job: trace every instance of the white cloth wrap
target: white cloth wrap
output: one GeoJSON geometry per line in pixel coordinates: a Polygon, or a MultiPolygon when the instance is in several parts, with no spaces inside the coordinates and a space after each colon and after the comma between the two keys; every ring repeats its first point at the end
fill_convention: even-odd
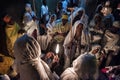
{"type": "Polygon", "coordinates": [[[35,39],[30,36],[29,36],[26,34],[24,35],[18,39],[15,43],[14,49],[15,53],[14,52],[15,60],[16,69],[17,73],[21,74],[20,75],[20,80],[34,80],[32,79],[37,80],[55,80],[50,69],[46,63],[40,58],[41,53],[41,49],[39,44],[35,39]]]}

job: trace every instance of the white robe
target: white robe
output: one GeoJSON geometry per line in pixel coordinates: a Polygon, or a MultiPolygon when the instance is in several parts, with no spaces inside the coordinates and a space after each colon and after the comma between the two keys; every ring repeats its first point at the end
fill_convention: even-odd
{"type": "Polygon", "coordinates": [[[46,50],[49,44],[52,39],[51,35],[41,35],[43,36],[39,35],[37,38],[37,40],[41,47],[41,50],[46,50]]]}
{"type": "Polygon", "coordinates": [[[49,67],[40,57],[41,53],[41,49],[37,41],[33,38],[27,35],[23,35],[23,36],[19,38],[16,42],[14,47],[15,53],[14,53],[16,65],[16,69],[17,73],[21,74],[20,75],[20,80],[56,80],[51,71],[49,67]]]}
{"type": "Polygon", "coordinates": [[[96,73],[97,75],[97,69],[96,60],[95,56],[89,53],[83,53],[85,54],[81,54],[78,58],[73,61],[73,67],[68,68],[61,74],[60,79],[63,80],[87,80],[87,79],[91,80],[95,80],[95,77],[97,77],[96,73]]]}
{"type": "Polygon", "coordinates": [[[73,26],[72,28],[66,37],[64,41],[64,45],[63,43],[64,49],[64,53],[66,57],[65,59],[65,63],[64,68],[66,68],[70,66],[71,58],[70,60],[71,56],[78,55],[79,56],[81,52],[78,51],[80,51],[79,48],[77,53],[72,53],[70,49],[68,49],[69,45],[72,41],[73,40],[76,33],[76,29],[77,27],[80,23],[83,24],[82,36],[80,36],[81,41],[80,44],[85,45],[87,44],[87,46],[89,41],[87,40],[89,40],[88,37],[88,32],[86,32],[87,25],[86,20],[87,22],[87,16],[83,15],[83,18],[82,16],[81,20],[76,21],[73,26]]]}

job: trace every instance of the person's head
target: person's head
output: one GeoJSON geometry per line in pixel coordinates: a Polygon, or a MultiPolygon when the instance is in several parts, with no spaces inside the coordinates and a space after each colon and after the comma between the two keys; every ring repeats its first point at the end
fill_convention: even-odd
{"type": "Polygon", "coordinates": [[[12,24],[10,25],[14,24],[14,20],[13,20],[12,16],[11,16],[8,14],[6,14],[3,19],[4,22],[8,24],[12,24]]]}
{"type": "Polygon", "coordinates": [[[60,1],[57,3],[57,7],[58,9],[62,9],[62,2],[60,1]]]}
{"type": "Polygon", "coordinates": [[[63,14],[62,17],[62,24],[65,25],[68,21],[68,15],[67,14],[63,14]]]}
{"type": "Polygon", "coordinates": [[[54,13],[52,16],[51,14],[50,21],[51,22],[52,22],[56,20],[56,15],[54,13]]]}
{"type": "Polygon", "coordinates": [[[22,36],[16,40],[14,47],[14,55],[17,60],[18,62],[19,60],[18,64],[20,62],[22,64],[27,63],[36,59],[40,57],[41,53],[40,45],[38,43],[34,38],[26,34],[22,36]]]}
{"type": "Polygon", "coordinates": [[[32,4],[26,3],[25,8],[26,11],[29,12],[32,10],[31,5],[32,4]]]}
{"type": "Polygon", "coordinates": [[[46,0],[42,0],[43,5],[47,5],[47,1],[46,0]]]}
{"type": "Polygon", "coordinates": [[[112,13],[112,8],[110,7],[103,7],[102,12],[104,16],[106,16],[112,13]]]}
{"type": "Polygon", "coordinates": [[[97,69],[97,64],[95,56],[89,53],[83,53],[85,54],[81,54],[78,58],[73,61],[73,67],[74,71],[78,74],[81,79],[84,80],[89,79],[90,80],[94,80],[94,76],[96,75],[97,69]]]}

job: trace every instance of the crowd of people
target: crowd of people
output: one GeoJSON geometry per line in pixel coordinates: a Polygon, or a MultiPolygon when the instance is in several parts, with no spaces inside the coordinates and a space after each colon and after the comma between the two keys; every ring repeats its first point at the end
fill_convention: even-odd
{"type": "Polygon", "coordinates": [[[3,55],[8,56],[13,59],[11,61],[12,63],[8,70],[3,72],[4,71],[0,70],[0,80],[119,80],[120,78],[120,2],[116,6],[112,2],[112,0],[98,1],[98,4],[96,1],[96,7],[90,6],[95,9],[88,10],[89,1],[85,0],[61,0],[58,2],[54,13],[51,14],[47,5],[47,0],[42,0],[41,11],[40,18],[36,16],[36,13],[32,9],[31,3],[26,3],[25,8],[25,12],[23,16],[23,27],[20,27],[14,19],[8,13],[3,17],[3,21],[4,21],[6,26],[4,30],[6,35],[6,46],[5,50],[8,50],[3,52],[0,56],[0,64],[4,61],[3,55]]]}

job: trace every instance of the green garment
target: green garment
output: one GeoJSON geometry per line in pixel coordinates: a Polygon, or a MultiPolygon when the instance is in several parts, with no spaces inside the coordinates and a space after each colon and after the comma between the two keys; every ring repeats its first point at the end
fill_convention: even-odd
{"type": "Polygon", "coordinates": [[[18,37],[19,36],[18,32],[20,28],[18,24],[16,22],[12,25],[7,25],[5,29],[6,33],[6,37],[7,41],[6,39],[7,48],[9,52],[10,55],[13,56],[13,49],[14,43],[18,37]]]}

